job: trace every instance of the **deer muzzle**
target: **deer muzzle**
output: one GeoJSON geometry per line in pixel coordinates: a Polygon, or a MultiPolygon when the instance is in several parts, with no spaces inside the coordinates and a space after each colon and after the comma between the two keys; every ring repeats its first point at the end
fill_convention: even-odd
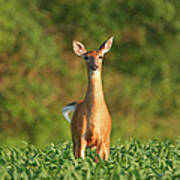
{"type": "Polygon", "coordinates": [[[92,65],[90,65],[90,69],[94,71],[96,71],[98,69],[98,65],[94,64],[92,65]]]}

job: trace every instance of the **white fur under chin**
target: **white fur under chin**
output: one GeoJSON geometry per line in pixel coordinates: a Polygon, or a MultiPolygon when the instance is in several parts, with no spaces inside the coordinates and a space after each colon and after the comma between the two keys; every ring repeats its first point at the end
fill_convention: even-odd
{"type": "Polygon", "coordinates": [[[89,71],[90,75],[91,79],[92,78],[96,76],[99,76],[100,75],[100,71],[96,70],[95,71],[91,70],[89,71]]]}
{"type": "Polygon", "coordinates": [[[70,120],[69,113],[76,111],[75,110],[75,105],[68,105],[70,106],[65,106],[62,110],[63,115],[68,122],[71,123],[71,118],[70,120]]]}

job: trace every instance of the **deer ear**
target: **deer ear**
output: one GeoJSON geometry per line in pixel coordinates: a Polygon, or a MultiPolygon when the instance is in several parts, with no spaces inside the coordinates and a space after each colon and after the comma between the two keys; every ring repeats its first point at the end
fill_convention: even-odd
{"type": "Polygon", "coordinates": [[[111,37],[111,38],[107,40],[100,46],[99,50],[103,52],[102,53],[103,55],[109,51],[112,45],[114,37],[111,37]]]}
{"type": "Polygon", "coordinates": [[[78,41],[74,40],[73,43],[73,49],[76,55],[81,56],[85,53],[87,52],[87,51],[82,43],[78,41]]]}

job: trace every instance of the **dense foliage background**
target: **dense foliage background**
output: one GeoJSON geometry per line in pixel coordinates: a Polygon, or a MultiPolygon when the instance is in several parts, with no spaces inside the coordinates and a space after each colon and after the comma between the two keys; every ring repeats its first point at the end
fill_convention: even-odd
{"type": "Polygon", "coordinates": [[[0,0],[0,144],[17,144],[23,140],[41,146],[53,141],[60,141],[71,139],[70,132],[70,124],[62,117],[61,108],[65,105],[75,100],[83,99],[87,85],[87,79],[85,63],[72,52],[72,39],[83,41],[89,51],[99,47],[104,40],[114,35],[114,43],[110,52],[104,60],[103,82],[106,99],[113,118],[112,143],[117,141],[118,137],[125,138],[132,137],[144,139],[153,138],[165,138],[174,139],[180,135],[180,59],[180,0],[140,0],[136,1],[116,0],[93,0],[89,1],[77,0],[38,0],[23,0],[19,1],[5,0],[0,0]]]}

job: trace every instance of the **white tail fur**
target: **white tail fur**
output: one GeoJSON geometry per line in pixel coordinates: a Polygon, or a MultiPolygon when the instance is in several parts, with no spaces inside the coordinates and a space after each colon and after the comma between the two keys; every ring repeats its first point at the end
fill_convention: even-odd
{"type": "Polygon", "coordinates": [[[74,112],[76,108],[76,105],[69,105],[65,106],[62,110],[63,115],[68,122],[71,123],[71,120],[69,116],[69,113],[74,112]]]}

